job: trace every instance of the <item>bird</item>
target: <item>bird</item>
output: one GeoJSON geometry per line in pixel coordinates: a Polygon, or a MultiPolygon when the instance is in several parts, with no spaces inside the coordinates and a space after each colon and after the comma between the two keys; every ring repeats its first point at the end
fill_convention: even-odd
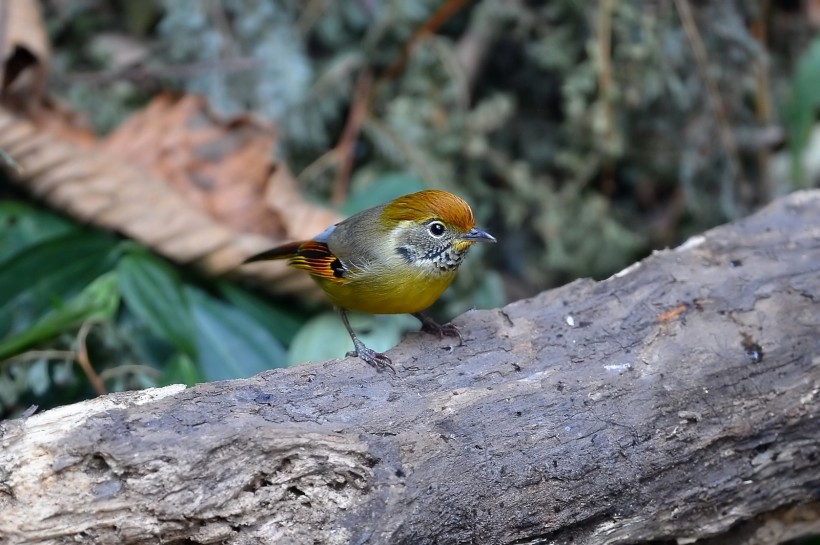
{"type": "Polygon", "coordinates": [[[496,242],[495,238],[484,230],[477,228],[471,208],[462,198],[444,190],[429,189],[399,197],[387,203],[364,210],[332,226],[311,239],[287,243],[248,257],[243,263],[287,259],[290,266],[307,272],[324,291],[337,310],[354,346],[347,356],[356,356],[380,372],[386,369],[396,373],[389,357],[366,346],[355,333],[348,320],[348,311],[376,314],[412,314],[421,321],[423,331],[442,336],[462,337],[453,324],[441,325],[424,312],[437,300],[453,281],[459,268],[472,245],[478,242],[496,242]]]}

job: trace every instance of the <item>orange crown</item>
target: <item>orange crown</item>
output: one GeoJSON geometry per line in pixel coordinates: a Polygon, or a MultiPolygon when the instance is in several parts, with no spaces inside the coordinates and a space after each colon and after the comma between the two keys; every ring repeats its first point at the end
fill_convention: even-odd
{"type": "Polygon", "coordinates": [[[468,204],[461,198],[448,192],[439,190],[426,190],[400,197],[391,202],[385,207],[383,218],[398,221],[422,221],[434,218],[440,219],[446,223],[465,232],[471,230],[475,225],[474,216],[468,204]]]}

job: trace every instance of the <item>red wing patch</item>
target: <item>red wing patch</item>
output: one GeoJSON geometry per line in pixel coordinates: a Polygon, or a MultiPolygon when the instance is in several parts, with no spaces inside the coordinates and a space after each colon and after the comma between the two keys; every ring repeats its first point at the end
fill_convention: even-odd
{"type": "Polygon", "coordinates": [[[342,263],[329,249],[326,243],[311,240],[303,243],[299,246],[296,254],[290,258],[289,263],[293,267],[307,271],[311,275],[334,281],[341,281],[347,272],[347,270],[342,263]]]}

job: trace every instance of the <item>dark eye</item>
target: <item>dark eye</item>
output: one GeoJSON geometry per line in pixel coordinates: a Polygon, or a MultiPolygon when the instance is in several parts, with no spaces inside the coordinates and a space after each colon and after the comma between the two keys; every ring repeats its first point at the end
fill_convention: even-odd
{"type": "Polygon", "coordinates": [[[445,231],[445,227],[442,223],[438,221],[434,221],[428,225],[428,229],[431,235],[437,238],[441,237],[445,231]]]}

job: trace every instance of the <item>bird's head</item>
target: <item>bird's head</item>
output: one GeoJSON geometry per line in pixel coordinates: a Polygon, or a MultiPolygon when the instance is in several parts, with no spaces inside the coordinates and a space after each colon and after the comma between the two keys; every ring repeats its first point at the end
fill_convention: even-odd
{"type": "Polygon", "coordinates": [[[425,190],[398,198],[385,206],[382,221],[390,228],[394,251],[409,264],[440,272],[454,272],[459,266],[470,247],[476,242],[496,242],[496,239],[484,231],[475,227],[475,221],[469,205],[460,197],[441,190],[425,190]]]}

